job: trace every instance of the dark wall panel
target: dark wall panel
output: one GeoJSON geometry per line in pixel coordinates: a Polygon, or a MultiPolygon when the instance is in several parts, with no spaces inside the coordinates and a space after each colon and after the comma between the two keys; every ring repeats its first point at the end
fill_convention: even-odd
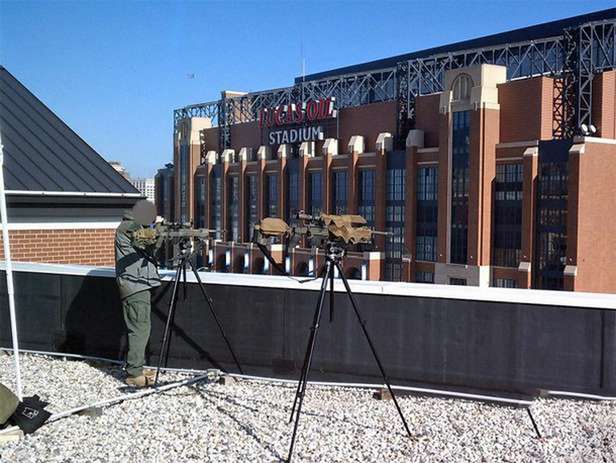
{"type": "MultiPolygon", "coordinates": [[[[457,300],[404,296],[357,294],[360,310],[386,369],[393,382],[401,384],[429,383],[512,391],[534,388],[552,388],[595,393],[616,394],[616,313],[610,310],[457,300]]],[[[122,358],[126,343],[122,313],[114,279],[106,277],[58,275],[19,272],[15,275],[21,346],[26,348],[122,358]]],[[[210,285],[207,290],[214,302],[217,314],[246,372],[254,374],[296,377],[301,366],[318,295],[316,291],[261,287],[210,285]]],[[[310,378],[381,382],[377,367],[346,295],[338,292],[332,322],[326,299],[310,378]]],[[[217,367],[234,370],[232,359],[197,284],[187,284],[185,299],[182,289],[172,332],[170,366],[198,368],[217,367]]],[[[166,284],[153,295],[153,331],[148,354],[150,363],[156,363],[171,291],[170,285],[166,284]]],[[[0,345],[11,346],[10,329],[5,281],[3,276],[0,280],[0,345]]]]}

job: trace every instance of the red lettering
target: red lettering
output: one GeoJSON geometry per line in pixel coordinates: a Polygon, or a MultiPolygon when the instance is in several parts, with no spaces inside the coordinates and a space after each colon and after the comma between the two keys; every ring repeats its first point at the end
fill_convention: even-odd
{"type": "Polygon", "coordinates": [[[316,101],[312,100],[307,103],[306,114],[307,112],[307,117],[309,121],[313,121],[317,119],[318,118],[319,110],[318,104],[316,101]]]}
{"type": "Polygon", "coordinates": [[[282,114],[281,107],[276,107],[274,111],[274,121],[277,126],[283,125],[282,114]]]}
{"type": "Polygon", "coordinates": [[[318,119],[325,119],[329,117],[331,113],[331,98],[327,98],[325,99],[320,99],[319,102],[319,106],[318,119]]]}
{"type": "Polygon", "coordinates": [[[294,117],[294,113],[293,108],[295,105],[291,104],[285,107],[286,111],[285,118],[285,122],[288,124],[290,124],[294,122],[293,117],[294,117]]]}
{"type": "Polygon", "coordinates": [[[293,124],[300,124],[310,120],[310,122],[335,117],[336,113],[334,108],[335,98],[330,97],[316,100],[311,100],[297,104],[290,104],[273,108],[259,110],[258,119],[259,128],[288,125],[293,124]]]}
{"type": "Polygon", "coordinates": [[[295,122],[298,123],[302,123],[304,120],[304,111],[303,104],[299,104],[295,105],[295,122]]]}

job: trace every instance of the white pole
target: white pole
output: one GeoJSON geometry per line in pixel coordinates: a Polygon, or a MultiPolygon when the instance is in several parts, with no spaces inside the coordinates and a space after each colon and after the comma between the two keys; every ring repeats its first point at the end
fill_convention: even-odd
{"type": "Polygon", "coordinates": [[[15,309],[12,260],[11,259],[9,237],[4,177],[3,146],[0,139],[0,213],[1,217],[4,254],[6,266],[7,293],[8,293],[11,328],[13,346],[17,389],[16,394],[19,400],[22,401],[22,389],[18,339],[17,325],[15,309]]]}

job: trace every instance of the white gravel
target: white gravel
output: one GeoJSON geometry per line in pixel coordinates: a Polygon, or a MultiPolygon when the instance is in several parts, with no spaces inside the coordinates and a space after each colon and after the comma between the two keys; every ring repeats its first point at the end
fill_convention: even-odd
{"type": "MultiPolygon", "coordinates": [[[[612,462],[616,461],[616,403],[547,399],[538,400],[531,409],[545,438],[537,440],[525,410],[454,399],[411,397],[400,398],[400,403],[415,438],[408,440],[392,402],[373,400],[372,391],[308,385],[293,462],[304,462],[612,462]]],[[[0,446],[0,462],[38,462],[279,462],[286,457],[292,429],[288,419],[295,391],[295,385],[242,380],[233,385],[201,383],[122,403],[105,409],[101,417],[72,416],[47,425],[22,441],[0,446]]],[[[37,394],[51,403],[49,409],[55,412],[118,395],[126,391],[118,368],[107,365],[23,355],[25,395],[37,394]]],[[[0,382],[13,387],[12,357],[0,355],[0,382]]],[[[166,374],[164,381],[186,378],[190,375],[166,374]]]]}

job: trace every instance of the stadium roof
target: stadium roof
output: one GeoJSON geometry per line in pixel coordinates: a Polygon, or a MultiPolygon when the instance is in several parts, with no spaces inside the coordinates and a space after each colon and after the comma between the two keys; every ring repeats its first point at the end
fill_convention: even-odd
{"type": "Polygon", "coordinates": [[[0,128],[4,150],[5,174],[5,187],[7,191],[43,195],[53,193],[90,193],[94,196],[101,195],[121,195],[134,196],[139,194],[138,190],[127,180],[115,171],[102,157],[2,66],[0,66],[0,128]]]}
{"type": "Polygon", "coordinates": [[[373,71],[381,69],[395,67],[398,62],[427,57],[434,55],[465,50],[488,47],[497,45],[535,40],[562,35],[564,29],[581,25],[590,22],[616,18],[616,7],[586,14],[549,22],[505,32],[423,50],[359,64],[311,74],[304,77],[296,77],[295,82],[315,80],[346,74],[350,74],[373,71]]]}

